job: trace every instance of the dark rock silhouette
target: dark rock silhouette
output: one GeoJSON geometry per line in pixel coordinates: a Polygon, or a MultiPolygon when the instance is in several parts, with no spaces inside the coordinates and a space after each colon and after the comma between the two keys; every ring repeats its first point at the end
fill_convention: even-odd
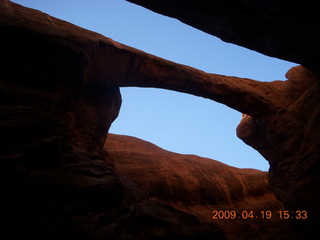
{"type": "MultiPolygon", "coordinates": [[[[302,66],[291,69],[287,74],[288,81],[265,83],[253,80],[206,73],[193,68],[168,61],[116,42],[103,36],[31,9],[3,0],[0,4],[1,51],[4,62],[0,73],[1,109],[1,187],[2,191],[1,212],[5,223],[1,226],[14,240],[21,236],[42,239],[254,239],[294,238],[291,231],[295,231],[306,239],[318,233],[319,200],[318,101],[319,82],[317,74],[302,66]],[[188,93],[218,101],[245,114],[237,130],[238,136],[261,153],[270,162],[269,181],[270,186],[284,205],[277,201],[266,185],[265,173],[252,170],[242,170],[211,162],[219,169],[224,169],[226,175],[220,175],[219,180],[211,185],[216,195],[196,183],[202,181],[209,184],[211,171],[218,178],[218,174],[206,160],[173,154],[181,166],[188,161],[204,163],[193,171],[190,165],[180,175],[175,172],[174,165],[167,164],[168,171],[160,172],[168,178],[180,179],[182,189],[173,181],[165,182],[147,172],[137,175],[126,171],[126,165],[135,160],[143,160],[150,167],[159,164],[159,159],[167,158],[168,152],[150,146],[144,142],[127,138],[111,136],[110,148],[104,146],[109,127],[117,116],[121,105],[120,86],[158,87],[188,93]],[[207,205],[220,207],[223,202],[225,209],[234,208],[240,211],[251,204],[253,209],[298,211],[307,210],[308,218],[304,220],[287,219],[282,221],[275,219],[253,223],[222,221],[217,223],[205,220],[203,210],[208,211],[207,205]],[[243,228],[251,230],[237,236],[243,228]],[[226,183],[223,190],[219,189],[222,183],[226,183]],[[137,151],[131,150],[130,141],[137,151]],[[144,183],[147,175],[150,182],[144,183]],[[158,158],[151,158],[157,152],[158,158]],[[289,221],[293,228],[287,228],[289,221]]],[[[317,66],[317,48],[310,54],[313,45],[307,45],[304,52],[288,46],[282,56],[276,39],[272,37],[270,55],[299,62],[314,70],[317,66]]],[[[267,48],[262,42],[256,41],[261,48],[249,47],[262,52],[267,48]]],[[[222,23],[223,32],[233,34],[222,23]]],[[[279,36],[279,46],[283,46],[283,38],[279,36]]],[[[221,14],[231,17],[222,8],[221,14]]],[[[285,21],[289,27],[292,16],[285,21]]],[[[131,166],[142,167],[136,161],[131,166]]],[[[281,16],[281,8],[274,15],[281,16]]],[[[294,46],[301,44],[299,37],[294,46]]],[[[240,32],[233,24],[233,31],[240,32]]],[[[169,4],[165,8],[173,11],[169,4]]],[[[240,20],[239,29],[244,24],[240,20]]],[[[246,40],[248,45],[254,40],[246,40]]],[[[259,12],[264,13],[263,7],[259,12]]]]}
{"type": "Polygon", "coordinates": [[[320,29],[316,2],[308,2],[308,4],[301,4],[301,2],[289,2],[285,0],[271,0],[265,1],[243,0],[201,0],[203,1],[193,0],[178,1],[176,0],[126,0],[145,7],[164,15],[176,18],[187,24],[210,34],[218,37],[224,41],[236,44],[259,52],[270,56],[298,63],[318,72],[320,63],[318,57],[320,53],[320,49],[317,43],[320,38],[320,29]]]}

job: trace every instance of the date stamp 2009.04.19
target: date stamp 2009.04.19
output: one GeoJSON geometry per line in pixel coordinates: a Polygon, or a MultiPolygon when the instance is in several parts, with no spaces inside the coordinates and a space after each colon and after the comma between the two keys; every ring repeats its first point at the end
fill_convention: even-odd
{"type": "Polygon", "coordinates": [[[272,211],[268,210],[256,212],[254,211],[249,211],[245,210],[238,212],[240,211],[230,210],[214,210],[212,213],[212,219],[215,220],[226,220],[241,219],[245,220],[256,219],[264,219],[269,220],[273,218],[284,219],[286,220],[289,219],[304,220],[308,218],[308,212],[305,210],[301,210],[291,211],[287,210],[277,211],[272,211]]]}

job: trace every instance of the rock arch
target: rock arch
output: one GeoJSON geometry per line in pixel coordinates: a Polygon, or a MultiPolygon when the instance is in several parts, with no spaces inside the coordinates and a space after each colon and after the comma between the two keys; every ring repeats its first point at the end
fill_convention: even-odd
{"type": "MultiPolygon", "coordinates": [[[[63,192],[75,201],[78,197],[84,201],[90,210],[105,209],[104,200],[113,206],[121,200],[124,193],[119,178],[103,162],[103,146],[108,128],[118,113],[121,101],[118,88],[132,86],[161,88],[193,94],[219,102],[250,116],[242,120],[238,128],[238,136],[261,153],[270,162],[269,181],[270,185],[289,211],[308,210],[308,218],[305,222],[291,221],[303,234],[313,236],[318,230],[320,209],[319,162],[319,77],[315,72],[316,62],[301,55],[299,59],[313,71],[301,66],[294,68],[287,73],[287,81],[278,81],[267,83],[253,80],[206,73],[193,68],[168,61],[116,42],[103,36],[78,27],[34,10],[28,9],[5,0],[0,2],[0,26],[4,34],[0,41],[6,61],[1,74],[1,89],[5,103],[1,114],[5,120],[3,126],[4,136],[11,136],[4,140],[4,159],[1,166],[5,170],[4,179],[19,187],[27,179],[31,181],[27,188],[35,192],[33,184],[36,180],[53,191],[63,187],[63,192]],[[101,200],[96,206],[88,197],[93,191],[101,200]],[[57,153],[61,157],[49,156],[45,165],[46,151],[57,153]],[[115,198],[109,199],[110,195],[105,192],[107,186],[115,198]],[[44,174],[49,167],[52,172],[48,175],[44,174]],[[7,46],[11,46],[11,52],[5,51],[7,46]],[[25,121],[21,121],[21,116],[26,116],[25,121]],[[38,46],[34,50],[29,46],[38,46]],[[31,163],[24,161],[31,158],[31,163]],[[98,140],[92,141],[95,136],[98,140]]],[[[61,196],[57,201],[64,204],[68,204],[61,196]]],[[[77,211],[84,211],[78,206],[70,206],[77,211]]]]}

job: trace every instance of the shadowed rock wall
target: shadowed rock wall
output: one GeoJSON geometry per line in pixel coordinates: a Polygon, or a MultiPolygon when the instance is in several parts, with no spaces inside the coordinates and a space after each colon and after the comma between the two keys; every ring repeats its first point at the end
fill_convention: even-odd
{"type": "Polygon", "coordinates": [[[100,214],[118,206],[123,194],[121,184],[111,167],[112,163],[102,148],[111,123],[117,116],[122,102],[118,88],[103,88],[88,84],[86,80],[92,78],[84,71],[89,62],[90,53],[98,44],[94,41],[89,41],[88,36],[99,36],[43,14],[6,1],[0,1],[0,26],[2,34],[0,42],[2,61],[0,74],[1,122],[1,159],[0,163],[1,173],[1,215],[4,221],[1,227],[3,234],[11,239],[18,239],[23,236],[35,239],[95,239],[87,236],[91,234],[90,229],[96,229],[97,211],[100,214]]]}
{"type": "Polygon", "coordinates": [[[290,2],[286,0],[271,0],[265,1],[243,0],[155,0],[127,0],[129,1],[138,4],[161,14],[175,18],[189,25],[222,39],[223,41],[233,43],[270,56],[298,63],[319,72],[319,61],[320,49],[318,45],[320,38],[320,27],[318,19],[317,2],[309,2],[305,5],[300,2],[290,2]]]}

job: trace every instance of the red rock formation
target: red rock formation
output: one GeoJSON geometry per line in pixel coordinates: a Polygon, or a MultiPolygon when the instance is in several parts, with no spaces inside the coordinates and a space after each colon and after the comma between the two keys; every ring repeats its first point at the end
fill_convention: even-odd
{"type": "MultiPolygon", "coordinates": [[[[304,238],[312,239],[318,231],[320,209],[319,200],[320,180],[318,176],[320,172],[318,151],[320,143],[318,137],[319,121],[318,117],[319,107],[319,76],[303,67],[299,67],[289,71],[287,75],[288,81],[258,84],[249,90],[256,93],[255,96],[252,92],[240,103],[249,104],[251,109],[268,106],[267,111],[250,113],[228,104],[230,100],[222,99],[222,103],[248,114],[252,116],[243,120],[238,128],[238,136],[251,146],[258,150],[270,163],[269,179],[272,187],[291,213],[303,209],[307,210],[309,214],[307,221],[292,221],[295,229],[299,230],[304,238]],[[266,99],[262,105],[258,99],[266,99]]],[[[190,25],[222,39],[271,56],[299,63],[318,73],[320,64],[319,59],[320,51],[318,43],[320,36],[315,3],[302,4],[290,3],[286,1],[252,1],[236,0],[200,1],[188,0],[184,1],[166,0],[129,0],[159,13],[176,18],[190,25]]],[[[225,98],[234,98],[230,90],[225,92],[225,98]]],[[[227,84],[232,88],[237,88],[237,86],[227,84]]]]}
{"type": "Polygon", "coordinates": [[[270,162],[269,179],[269,183],[281,200],[285,203],[285,207],[291,212],[304,209],[308,211],[308,219],[305,221],[292,221],[296,229],[300,229],[305,238],[308,235],[311,240],[317,228],[320,211],[319,202],[319,192],[320,188],[319,177],[319,155],[318,151],[320,142],[318,138],[319,124],[318,120],[319,110],[318,104],[319,84],[319,76],[302,67],[297,67],[290,70],[287,74],[288,81],[281,83],[277,83],[285,104],[278,108],[278,113],[272,114],[268,114],[260,118],[244,118],[238,127],[237,132],[238,136],[245,142],[260,152],[270,162]]]}
{"type": "Polygon", "coordinates": [[[109,134],[105,146],[110,155],[114,159],[116,170],[140,186],[144,187],[149,191],[151,196],[159,198],[167,204],[176,209],[195,215],[204,225],[212,222],[220,226],[223,230],[227,239],[295,239],[288,225],[288,221],[279,219],[278,211],[283,209],[282,204],[276,199],[268,185],[267,173],[252,169],[238,169],[213,160],[191,155],[182,155],[166,151],[150,143],[132,137],[109,134]],[[214,211],[237,211],[237,219],[220,219],[212,220],[214,211]],[[242,218],[241,213],[253,211],[255,215],[254,220],[242,218]],[[262,219],[261,211],[271,211],[274,215],[269,219],[262,219]]]}
{"type": "MultiPolygon", "coordinates": [[[[270,199],[275,210],[278,206],[266,187],[265,180],[261,180],[259,172],[238,170],[220,165],[227,177],[218,179],[217,184],[209,183],[213,178],[208,171],[217,172],[205,163],[194,168],[186,167],[183,173],[176,173],[174,165],[161,174],[172,180],[165,182],[150,175],[154,185],[146,185],[142,177],[123,172],[129,176],[125,178],[114,169],[112,159],[103,149],[104,143],[109,126],[118,114],[121,102],[118,87],[125,86],[159,87],[189,93],[218,101],[251,116],[243,120],[238,129],[238,136],[265,156],[270,161],[269,183],[289,211],[308,210],[308,220],[296,222],[295,229],[300,229],[306,237],[317,232],[319,210],[318,199],[319,186],[318,145],[318,76],[302,67],[291,70],[287,75],[289,81],[268,83],[207,73],[153,56],[113,41],[100,35],[31,9],[3,0],[0,4],[1,51],[4,62],[0,73],[2,146],[0,167],[2,172],[1,179],[2,198],[1,205],[6,230],[14,227],[10,238],[17,239],[19,234],[37,239],[203,239],[233,239],[233,228],[238,229],[228,221],[218,223],[204,222],[203,205],[232,206],[243,210],[250,202],[247,197],[253,197],[252,203],[261,203],[267,210],[270,199]],[[214,194],[199,184],[200,180],[212,187],[214,194]],[[247,179],[255,179],[260,185],[251,186],[247,179]],[[173,179],[178,179],[185,188],[180,188],[173,179]],[[159,188],[159,183],[163,183],[165,189],[159,188]],[[148,191],[155,192],[153,196],[148,195],[148,191]],[[187,182],[181,181],[183,174],[187,182]]],[[[194,159],[186,159],[174,155],[180,168],[194,159]]],[[[148,163],[151,167],[169,154],[152,148],[159,153],[159,159],[148,163]]],[[[261,223],[265,223],[267,229],[276,229],[262,221],[252,237],[262,234],[261,223]]],[[[142,153],[138,151],[130,157],[138,160],[142,153]]],[[[252,225],[241,222],[248,229],[252,229],[252,225]]],[[[248,240],[249,232],[243,237],[248,240]]],[[[255,205],[253,209],[261,209],[255,205]]]]}

